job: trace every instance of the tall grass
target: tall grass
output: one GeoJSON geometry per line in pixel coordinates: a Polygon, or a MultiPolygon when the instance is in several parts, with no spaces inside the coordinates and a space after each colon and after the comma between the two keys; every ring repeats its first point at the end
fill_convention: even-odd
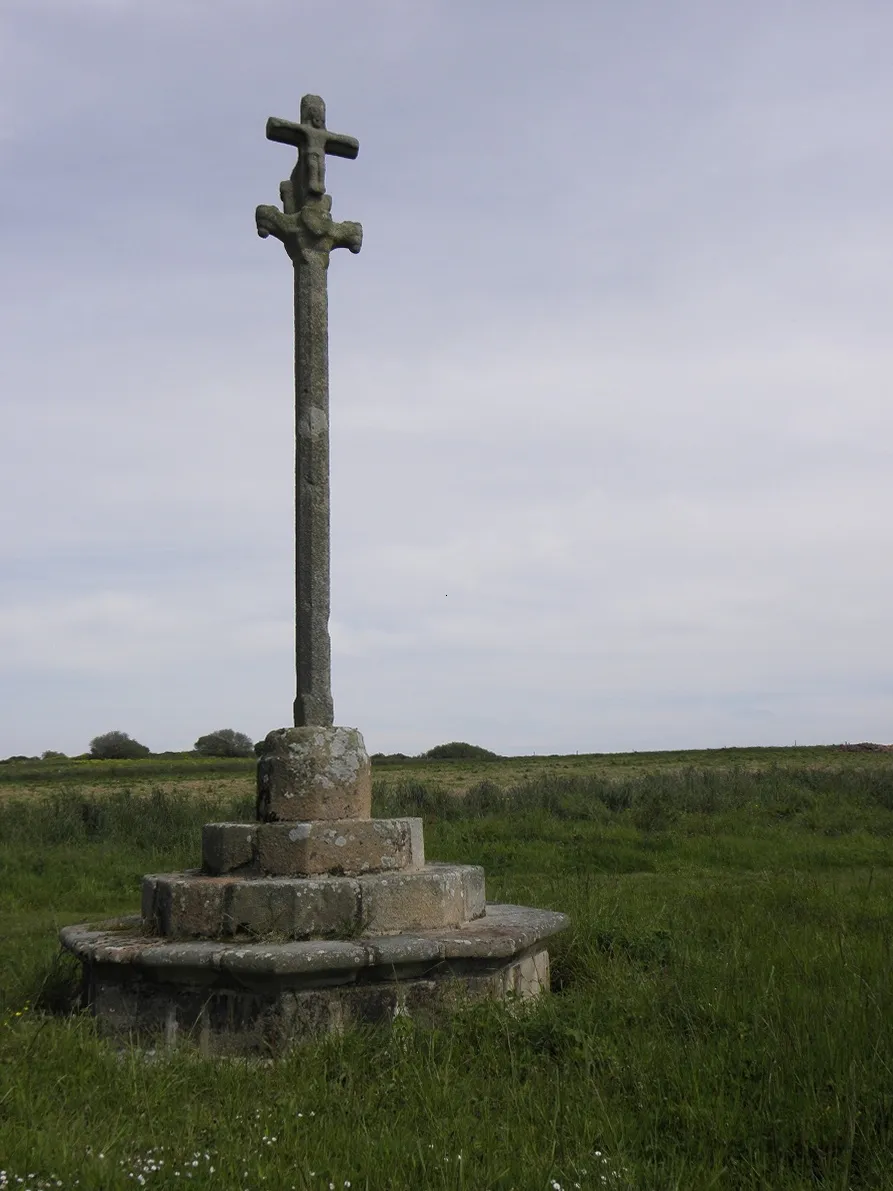
{"type": "Polygon", "coordinates": [[[888,767],[871,769],[842,766],[824,768],[772,766],[761,771],[738,767],[722,769],[688,767],[680,771],[656,772],[625,778],[611,778],[600,774],[544,775],[506,787],[488,779],[471,785],[462,799],[418,779],[377,786],[376,813],[382,815],[414,814],[453,820],[540,812],[562,819],[606,821],[628,811],[642,829],[664,829],[681,816],[734,814],[737,821],[772,823],[786,819],[846,832],[862,826],[883,834],[891,830],[888,812],[893,810],[893,761],[888,767]]]}
{"type": "Polygon", "coordinates": [[[126,760],[85,758],[37,759],[0,763],[0,786],[74,786],[113,782],[130,783],[162,782],[197,777],[252,775],[257,761],[255,757],[205,757],[194,753],[126,760]]]}
{"type": "Polygon", "coordinates": [[[429,856],[485,864],[489,897],[568,911],[573,925],[552,943],[553,995],[532,1007],[478,1006],[436,1031],[398,1019],[393,1030],[323,1039],[270,1066],[120,1054],[96,1038],[88,1018],[43,1013],[73,990],[72,968],[54,963],[59,923],[136,909],[141,871],[197,863],[199,825],[208,819],[252,817],[248,798],[223,803],[172,789],[99,795],[76,790],[0,802],[0,914],[0,1167],[29,1186],[133,1187],[274,1188],[514,1188],[759,1189],[893,1188],[893,804],[888,770],[815,771],[805,766],[794,771],[692,770],[610,782],[579,775],[542,777],[507,789],[481,782],[459,801],[420,780],[375,787],[376,814],[424,814],[429,856]]]}

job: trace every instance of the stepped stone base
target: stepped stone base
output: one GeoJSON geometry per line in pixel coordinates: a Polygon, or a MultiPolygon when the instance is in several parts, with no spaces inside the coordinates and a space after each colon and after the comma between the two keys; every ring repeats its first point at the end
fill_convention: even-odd
{"type": "Polygon", "coordinates": [[[208,823],[202,829],[202,868],[208,875],[223,875],[231,873],[295,876],[350,875],[421,868],[424,864],[423,824],[420,818],[388,819],[324,820],[309,822],[239,823],[208,823]]]}
{"type": "Polygon", "coordinates": [[[63,928],[60,940],[83,964],[85,1002],[92,1008],[101,1034],[112,1039],[164,1046],[193,1045],[206,1055],[276,1056],[306,1038],[358,1024],[388,1021],[403,1013],[423,1021],[438,1020],[469,1001],[515,995],[527,999],[549,988],[549,963],[545,940],[568,924],[564,914],[521,907],[489,904],[483,916],[454,929],[404,932],[383,937],[277,943],[228,943],[215,940],[176,942],[145,937],[138,917],[63,928]]]}
{"type": "Polygon", "coordinates": [[[315,1034],[407,1014],[428,1020],[444,1016],[466,1002],[484,998],[533,997],[549,987],[549,956],[543,941],[568,923],[563,914],[514,906],[486,905],[483,868],[471,865],[425,864],[421,819],[371,820],[371,769],[361,735],[353,728],[297,726],[268,733],[257,766],[257,823],[211,823],[202,830],[202,869],[143,877],[141,916],[62,929],[61,942],[83,963],[84,999],[103,1034],[122,1041],[172,1045],[187,1041],[209,1055],[274,1055],[315,1034]]]}
{"type": "Polygon", "coordinates": [[[209,876],[197,870],[178,873],[144,876],[142,884],[142,922],[146,932],[173,938],[256,938],[269,935],[291,940],[327,935],[343,938],[361,934],[376,935],[415,929],[450,928],[482,916],[485,906],[484,870],[479,866],[432,864],[415,871],[370,874],[358,877],[299,877],[209,876]]]}

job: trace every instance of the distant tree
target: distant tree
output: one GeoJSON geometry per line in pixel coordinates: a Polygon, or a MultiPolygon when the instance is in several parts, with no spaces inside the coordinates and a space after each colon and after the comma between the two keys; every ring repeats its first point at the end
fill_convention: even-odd
{"type": "Polygon", "coordinates": [[[132,738],[126,733],[119,731],[111,731],[95,737],[90,743],[90,754],[93,758],[104,759],[135,759],[150,755],[150,749],[132,738]]]}
{"type": "Polygon", "coordinates": [[[205,756],[228,757],[243,757],[253,755],[255,747],[250,737],[245,734],[227,728],[219,730],[201,737],[193,745],[195,751],[205,756]]]}
{"type": "Polygon", "coordinates": [[[45,750],[41,756],[41,760],[58,760],[67,759],[67,755],[63,752],[51,750],[45,750]]]}
{"type": "Polygon", "coordinates": [[[497,754],[480,746],[473,745],[466,742],[450,742],[435,747],[421,754],[422,759],[454,759],[477,760],[499,759],[497,754]]]}

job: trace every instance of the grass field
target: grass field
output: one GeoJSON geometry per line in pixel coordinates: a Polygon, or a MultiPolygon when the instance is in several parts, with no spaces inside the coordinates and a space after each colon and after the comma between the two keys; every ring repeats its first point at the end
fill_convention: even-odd
{"type": "Polygon", "coordinates": [[[22,763],[0,767],[0,1187],[396,1188],[541,1189],[568,1188],[893,1188],[893,755],[815,749],[755,750],[395,764],[375,768],[375,813],[422,813],[430,858],[484,864],[490,898],[565,910],[574,924],[553,945],[553,994],[531,1008],[485,1006],[468,1011],[445,1030],[424,1031],[399,1018],[394,1029],[326,1039],[269,1066],[117,1052],[96,1039],[88,1017],[63,1013],[74,991],[74,969],[57,955],[56,930],[65,923],[136,911],[141,873],[195,865],[202,822],[253,815],[252,763],[191,762],[22,763]]]}

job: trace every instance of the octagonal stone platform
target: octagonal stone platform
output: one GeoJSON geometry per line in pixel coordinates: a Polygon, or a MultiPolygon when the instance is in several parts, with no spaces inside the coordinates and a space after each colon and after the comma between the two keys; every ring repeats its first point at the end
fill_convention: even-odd
{"type": "Polygon", "coordinates": [[[93,924],[65,927],[60,940],[83,964],[85,1002],[93,1007],[100,1033],[113,1040],[150,1042],[170,1046],[188,1043],[207,1055],[277,1056],[296,1043],[323,1032],[348,1028],[352,1025],[388,1021],[403,1013],[424,1021],[437,1020],[467,1002],[511,995],[529,999],[549,987],[549,961],[545,940],[568,924],[564,914],[516,906],[488,904],[480,917],[451,929],[407,931],[382,937],[287,942],[196,940],[178,942],[145,936],[139,916],[93,924]]]}

